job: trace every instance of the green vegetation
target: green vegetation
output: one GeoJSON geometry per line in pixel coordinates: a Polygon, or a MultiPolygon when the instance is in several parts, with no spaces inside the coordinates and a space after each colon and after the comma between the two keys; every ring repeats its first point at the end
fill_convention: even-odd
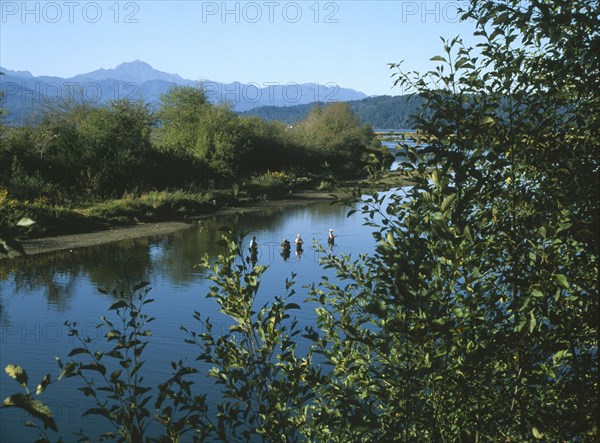
{"type": "MultiPolygon", "coordinates": [[[[417,96],[402,95],[400,96],[385,96],[371,97],[360,100],[346,102],[363,124],[369,124],[375,128],[414,128],[415,120],[411,116],[418,114],[420,108],[423,103],[423,99],[417,96]]],[[[261,106],[241,113],[242,116],[256,116],[267,120],[284,122],[293,125],[303,121],[310,113],[314,105],[310,104],[283,106],[261,106]]]]}
{"type": "Polygon", "coordinates": [[[322,178],[344,178],[364,175],[364,167],[375,158],[386,165],[391,162],[389,151],[381,147],[369,125],[361,125],[346,105],[334,104],[314,111],[310,119],[295,128],[253,117],[239,117],[226,106],[209,104],[203,90],[191,87],[176,87],[163,96],[161,106],[154,112],[142,102],[115,100],[102,107],[74,100],[49,110],[39,125],[32,127],[2,127],[0,142],[0,164],[7,165],[0,170],[0,229],[13,233],[15,222],[25,215],[38,221],[33,235],[82,231],[97,228],[108,223],[156,220],[202,214],[235,203],[243,204],[257,199],[281,197],[310,183],[318,184],[322,178]],[[282,174],[287,180],[272,180],[272,174],[282,174]],[[152,201],[157,193],[163,196],[160,202],[152,201]]]}
{"type": "MultiPolygon", "coordinates": [[[[241,239],[226,235],[224,252],[212,263],[205,259],[203,265],[211,269],[214,284],[209,293],[232,322],[228,333],[222,336],[198,313],[199,331],[185,330],[198,358],[212,366],[208,374],[223,390],[215,411],[207,409],[205,396],[194,380],[197,369],[182,360],[173,362],[173,376],[152,393],[139,376],[150,318],[144,316],[145,284],[117,300],[111,309],[123,321],[108,324],[106,339],[116,346],[105,354],[83,346],[70,352],[87,360],[60,369],[60,376],[77,375],[85,382],[81,390],[97,404],[85,413],[101,415],[123,442],[144,441],[150,419],[161,424],[162,441],[179,441],[180,436],[193,432],[198,440],[225,441],[596,441],[598,437],[598,328],[599,166],[597,157],[599,101],[598,3],[577,0],[531,3],[515,0],[500,2],[474,0],[463,18],[475,20],[482,42],[477,56],[458,39],[444,40],[444,55],[432,58],[440,64],[434,71],[418,76],[398,71],[396,83],[422,96],[429,111],[417,117],[419,134],[429,141],[425,150],[405,146],[406,168],[417,174],[415,186],[385,203],[377,193],[363,200],[362,213],[373,228],[377,251],[371,256],[352,257],[323,254],[323,265],[336,271],[339,280],[325,279],[309,287],[309,299],[317,305],[317,323],[302,334],[291,315],[295,308],[292,277],[280,295],[263,307],[254,306],[265,266],[252,266],[241,257],[241,239]],[[307,339],[311,347],[303,354],[297,344],[307,339]],[[91,373],[100,384],[89,383],[91,373]]],[[[28,390],[25,370],[11,365],[5,371],[27,390],[6,399],[3,406],[23,409],[39,420],[41,437],[56,427],[48,408],[35,397],[53,381],[46,375],[35,395],[28,390]]]]}

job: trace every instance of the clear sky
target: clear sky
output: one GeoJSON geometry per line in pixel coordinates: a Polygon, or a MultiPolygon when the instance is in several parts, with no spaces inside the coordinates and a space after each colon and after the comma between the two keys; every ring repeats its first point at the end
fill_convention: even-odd
{"type": "Polygon", "coordinates": [[[394,88],[388,63],[403,61],[404,70],[426,71],[434,65],[428,59],[443,52],[440,36],[451,38],[459,34],[466,43],[473,44],[473,23],[458,21],[457,9],[468,5],[466,0],[370,1],[161,1],[56,1],[29,2],[0,0],[0,65],[6,69],[30,71],[34,76],[45,75],[68,77],[102,68],[113,68],[123,62],[139,59],[162,71],[178,74],[187,79],[226,82],[237,81],[262,85],[312,82],[356,89],[370,95],[399,94],[403,91],[394,88]]]}

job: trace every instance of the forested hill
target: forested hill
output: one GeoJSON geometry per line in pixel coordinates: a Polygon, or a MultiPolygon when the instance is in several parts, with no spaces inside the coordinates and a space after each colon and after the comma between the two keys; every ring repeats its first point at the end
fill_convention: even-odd
{"type": "MultiPolygon", "coordinates": [[[[363,123],[370,123],[373,128],[410,128],[414,126],[410,116],[418,112],[418,108],[424,100],[417,96],[377,96],[348,102],[351,108],[359,117],[363,123]]],[[[255,115],[267,120],[279,120],[291,124],[304,120],[315,103],[280,107],[278,106],[268,106],[258,107],[240,114],[242,115],[255,115]]]]}

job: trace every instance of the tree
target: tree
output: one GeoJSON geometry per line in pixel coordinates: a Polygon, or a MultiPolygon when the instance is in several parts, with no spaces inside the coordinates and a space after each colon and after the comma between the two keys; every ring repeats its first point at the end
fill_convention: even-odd
{"type": "Polygon", "coordinates": [[[141,102],[133,102],[127,99],[110,101],[107,107],[91,108],[78,123],[77,128],[80,153],[85,170],[94,181],[98,190],[110,194],[114,193],[119,194],[132,187],[142,187],[143,166],[151,147],[150,137],[153,120],[148,106],[141,102]]]}
{"type": "MultiPolygon", "coordinates": [[[[360,440],[368,428],[369,439],[493,440],[585,440],[597,437],[598,387],[598,144],[597,117],[600,109],[597,84],[598,4],[578,1],[534,2],[474,2],[464,16],[475,20],[482,40],[478,56],[456,38],[444,42],[445,55],[433,57],[439,67],[423,76],[398,72],[397,83],[425,98],[425,110],[417,118],[421,149],[405,146],[406,166],[417,182],[405,195],[374,195],[362,203],[368,222],[376,229],[377,253],[353,262],[347,257],[325,259],[347,283],[341,287],[326,281],[313,289],[314,300],[321,302],[319,323],[321,331],[314,331],[315,343],[333,368],[331,384],[322,388],[323,404],[317,415],[321,430],[341,429],[349,416],[351,424],[338,439],[346,441],[360,440]]],[[[332,439],[321,432],[319,438],[332,439]]]]}
{"type": "Polygon", "coordinates": [[[223,177],[228,180],[238,175],[241,170],[241,160],[250,148],[249,134],[241,124],[237,115],[225,104],[214,105],[208,102],[204,91],[200,88],[188,87],[175,87],[161,98],[162,103],[158,112],[158,117],[161,123],[159,134],[160,142],[165,148],[175,151],[179,156],[187,156],[204,163],[208,166],[215,177],[223,177]]]}
{"type": "Polygon", "coordinates": [[[367,148],[375,137],[370,125],[361,125],[359,119],[347,103],[331,103],[323,107],[317,105],[312,109],[306,119],[298,125],[297,130],[302,145],[307,147],[313,163],[320,165],[326,162],[339,172],[355,173],[366,163],[367,148]]]}
{"type": "Polygon", "coordinates": [[[204,90],[199,87],[190,87],[178,86],[172,88],[167,93],[162,95],[160,104],[157,113],[157,117],[160,122],[159,136],[160,144],[167,148],[175,151],[181,154],[193,153],[198,141],[198,129],[210,105],[204,90]]]}

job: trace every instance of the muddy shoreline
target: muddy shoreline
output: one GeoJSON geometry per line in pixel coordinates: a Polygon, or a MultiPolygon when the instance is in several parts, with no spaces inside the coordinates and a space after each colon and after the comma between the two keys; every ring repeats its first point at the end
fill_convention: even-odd
{"type": "MultiPolygon", "coordinates": [[[[156,222],[122,226],[115,226],[105,230],[84,233],[60,235],[23,240],[21,244],[27,256],[31,256],[67,250],[71,250],[116,242],[131,239],[165,235],[182,230],[189,229],[200,220],[209,218],[241,213],[259,211],[264,209],[307,205],[328,200],[333,201],[334,197],[330,194],[318,192],[304,192],[296,195],[292,198],[283,200],[264,201],[250,206],[234,207],[221,210],[213,213],[201,215],[186,220],[176,221],[156,222]]],[[[22,255],[12,251],[8,256],[0,256],[0,262],[22,257],[22,255]]]]}

